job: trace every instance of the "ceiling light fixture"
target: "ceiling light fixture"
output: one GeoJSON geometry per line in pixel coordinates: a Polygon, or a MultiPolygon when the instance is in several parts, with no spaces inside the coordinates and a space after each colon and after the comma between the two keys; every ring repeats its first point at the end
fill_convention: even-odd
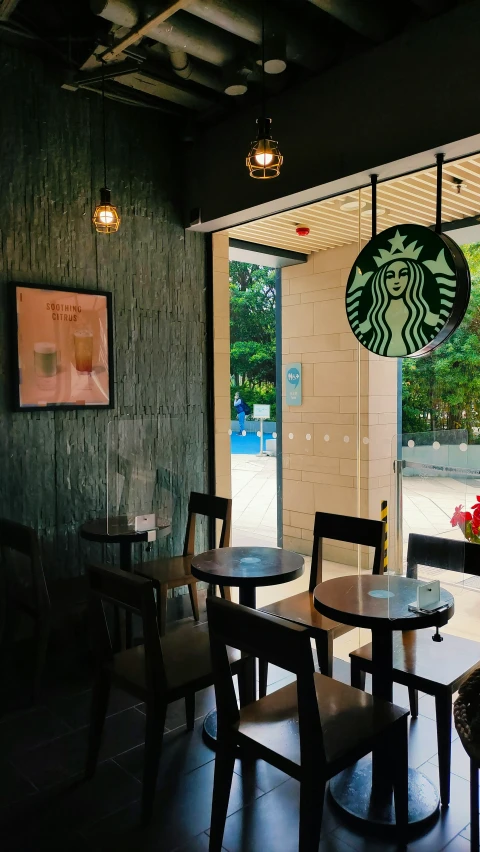
{"type": "Polygon", "coordinates": [[[102,58],[102,116],[103,138],[103,155],[104,177],[104,185],[100,190],[100,204],[96,206],[92,219],[95,228],[98,233],[103,233],[108,234],[117,232],[120,225],[120,218],[118,213],[116,207],[111,204],[111,193],[107,186],[106,161],[106,133],[105,110],[105,63],[102,58]]]}
{"type": "Polygon", "coordinates": [[[266,117],[265,70],[265,4],[263,0],[262,5],[262,79],[261,83],[262,89],[262,117],[257,120],[257,139],[251,143],[250,151],[246,159],[246,164],[249,171],[250,177],[257,179],[270,179],[279,176],[283,159],[277,143],[271,136],[271,119],[266,117]]]}

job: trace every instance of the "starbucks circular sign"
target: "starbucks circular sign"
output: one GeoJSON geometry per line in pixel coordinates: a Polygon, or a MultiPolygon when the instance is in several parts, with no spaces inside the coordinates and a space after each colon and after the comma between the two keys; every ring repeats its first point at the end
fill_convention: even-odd
{"type": "Polygon", "coordinates": [[[422,226],[407,224],[389,228],[372,239],[359,254],[348,278],[346,294],[346,312],[352,331],[363,346],[375,354],[390,357],[417,357],[428,353],[436,348],[454,332],[464,317],[470,297],[470,275],[467,262],[459,246],[451,239],[422,226]]]}

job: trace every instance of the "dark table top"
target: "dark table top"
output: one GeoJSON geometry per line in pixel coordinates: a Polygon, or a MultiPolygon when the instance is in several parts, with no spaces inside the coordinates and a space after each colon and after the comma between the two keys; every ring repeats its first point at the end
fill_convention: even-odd
{"type": "Polygon", "coordinates": [[[416,602],[418,586],[423,585],[422,581],[394,575],[383,576],[375,575],[358,576],[354,575],[328,580],[318,585],[314,591],[314,606],[322,615],[344,624],[372,629],[411,630],[445,625],[454,613],[454,597],[448,592],[441,588],[441,599],[448,606],[443,610],[425,614],[410,611],[407,605],[416,602]]]}
{"type": "Polygon", "coordinates": [[[198,579],[214,584],[242,587],[257,587],[285,583],[300,577],[304,570],[304,560],[302,556],[296,553],[276,548],[260,547],[232,547],[212,550],[192,557],[192,574],[198,579]]]}
{"type": "MultiPolygon", "coordinates": [[[[128,525],[128,520],[126,515],[117,517],[103,518],[90,521],[83,524],[80,528],[80,534],[85,540],[100,542],[109,543],[129,542],[133,543],[148,540],[148,535],[147,531],[135,531],[134,527],[128,525]]],[[[157,518],[157,536],[167,535],[171,529],[170,521],[165,519],[157,518]]]]}

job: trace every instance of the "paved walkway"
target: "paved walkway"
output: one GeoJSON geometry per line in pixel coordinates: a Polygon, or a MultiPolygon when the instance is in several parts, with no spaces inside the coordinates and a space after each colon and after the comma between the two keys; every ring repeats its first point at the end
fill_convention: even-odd
{"type": "Polygon", "coordinates": [[[277,538],[276,458],[272,457],[243,454],[232,454],[233,537],[233,545],[277,546],[277,538]]]}

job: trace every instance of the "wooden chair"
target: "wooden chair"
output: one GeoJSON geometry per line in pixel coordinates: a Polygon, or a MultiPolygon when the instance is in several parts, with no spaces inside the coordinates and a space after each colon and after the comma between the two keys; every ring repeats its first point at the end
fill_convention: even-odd
{"type": "Polygon", "coordinates": [[[4,613],[0,627],[0,644],[14,641],[14,619],[16,612],[23,612],[33,620],[35,633],[35,660],[32,693],[32,700],[38,700],[52,625],[67,621],[75,607],[86,605],[87,595],[87,588],[84,576],[52,581],[47,587],[42,561],[40,547],[37,534],[33,528],[5,519],[0,519],[0,568],[2,579],[4,606],[4,613]]]}
{"type": "MultiPolygon", "coordinates": [[[[442,806],[448,806],[450,796],[452,696],[470,673],[480,665],[480,643],[444,633],[441,641],[432,641],[434,634],[432,629],[394,633],[393,657],[394,661],[394,682],[408,686],[412,719],[418,717],[418,690],[435,697],[440,789],[442,806]]],[[[407,576],[417,579],[418,564],[434,568],[480,575],[480,549],[477,544],[412,533],[409,537],[407,557],[407,576]]],[[[372,673],[372,645],[368,644],[350,653],[352,686],[365,689],[365,672],[372,673]]]]}
{"type": "Polygon", "coordinates": [[[299,852],[318,852],[326,781],[378,747],[388,750],[392,768],[398,833],[406,833],[408,816],[408,774],[407,711],[385,701],[371,697],[346,685],[315,672],[309,630],[305,627],[217,598],[208,598],[207,607],[218,718],[218,733],[209,850],[215,852],[221,850],[235,760],[240,746],[243,754],[266,761],[300,782],[299,852]],[[261,657],[296,675],[295,682],[238,710],[228,657],[228,648],[235,648],[256,657],[261,657]]]}
{"type": "Polygon", "coordinates": [[[454,714],[455,726],[461,742],[470,760],[470,852],[479,852],[480,846],[479,801],[480,740],[478,722],[480,707],[480,668],[469,676],[459,689],[459,693],[454,705],[454,714]]]}
{"type": "MultiPolygon", "coordinates": [[[[87,565],[87,573],[90,590],[90,605],[95,673],[92,700],[86,775],[92,777],[97,764],[111,683],[136,697],[146,705],[146,725],[142,804],[142,819],[146,824],[151,818],[168,703],[185,698],[187,730],[193,730],[195,714],[195,692],[213,684],[213,677],[207,624],[180,626],[161,640],[159,635],[153,582],[144,578],[107,566],[87,565]],[[142,620],[144,644],[113,654],[105,612],[106,603],[137,614],[142,620]]],[[[229,658],[234,673],[242,670],[245,662],[237,651],[231,651],[229,658]]]]}
{"type": "MultiPolygon", "coordinates": [[[[314,638],[316,646],[320,671],[325,675],[332,676],[333,654],[333,640],[354,628],[335,622],[323,616],[315,610],[313,603],[313,591],[318,584],[322,582],[322,552],[323,538],[374,547],[373,574],[382,574],[385,533],[385,523],[381,521],[317,512],[315,516],[313,548],[309,586],[309,590],[263,607],[261,611],[302,625],[308,629],[310,636],[314,638]]],[[[260,660],[259,665],[260,687],[260,696],[266,695],[268,665],[260,660]]]]}
{"type": "MultiPolygon", "coordinates": [[[[199,612],[197,590],[197,581],[191,573],[191,558],[195,552],[195,538],[196,516],[201,515],[213,520],[221,520],[222,524],[219,547],[228,547],[230,542],[232,501],[226,498],[192,492],[189,500],[187,526],[182,556],[163,558],[146,562],[135,566],[136,573],[151,580],[156,590],[159,628],[161,637],[165,635],[167,614],[167,594],[169,589],[175,588],[187,585],[195,621],[199,621],[199,612]]],[[[230,589],[221,589],[222,596],[230,597],[230,589]]]]}

